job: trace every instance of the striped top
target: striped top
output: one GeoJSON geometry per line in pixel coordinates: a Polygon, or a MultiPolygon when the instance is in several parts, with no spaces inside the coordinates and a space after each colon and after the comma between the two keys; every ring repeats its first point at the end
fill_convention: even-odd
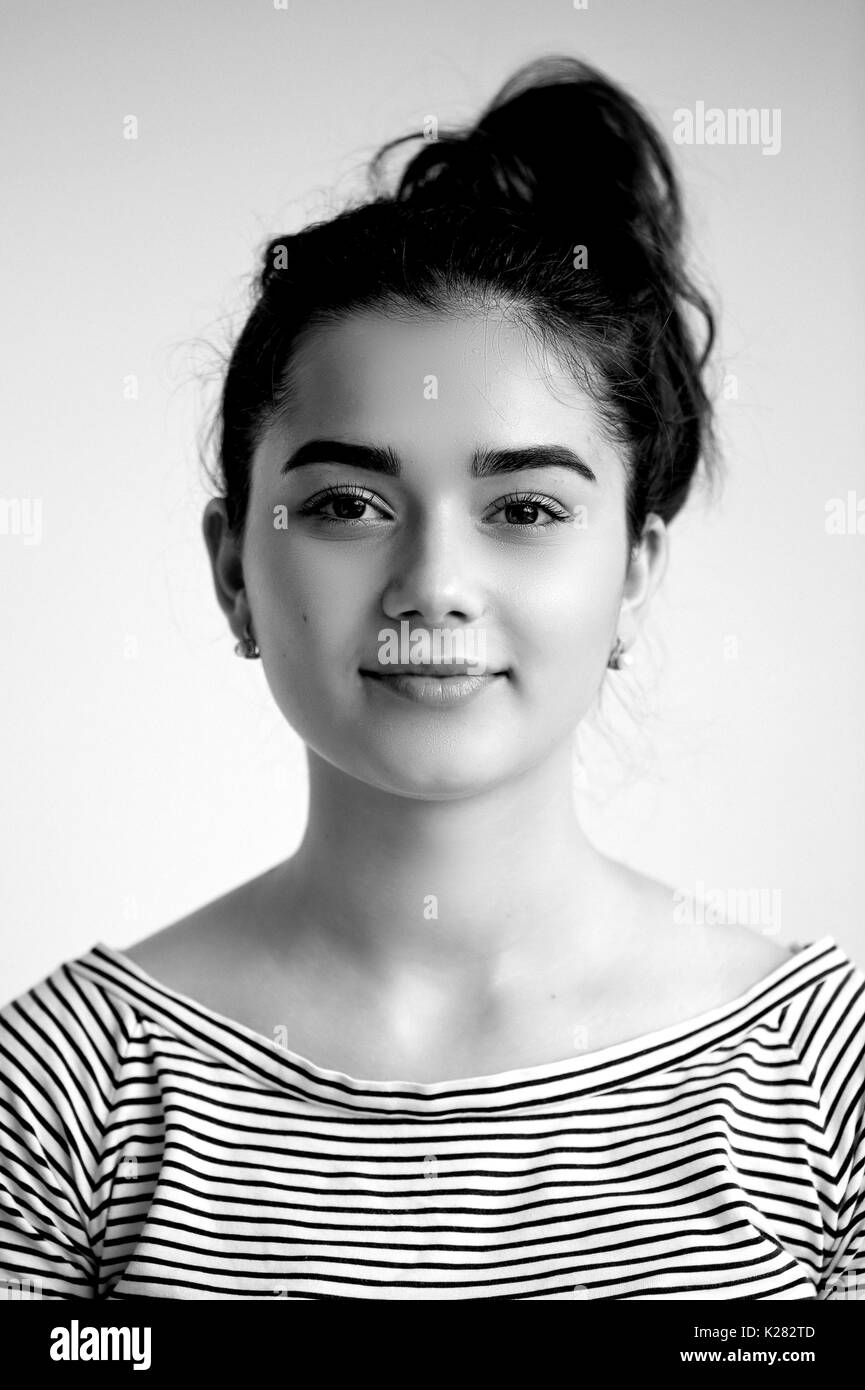
{"type": "Polygon", "coordinates": [[[0,1282],[44,1298],[309,1299],[824,1299],[865,1295],[865,974],[828,935],[799,949],[736,1000],[688,1020],[595,1052],[493,1075],[430,1083],[361,1080],[323,1067],[168,988],[104,943],[64,965],[0,1011],[0,1282]]]}

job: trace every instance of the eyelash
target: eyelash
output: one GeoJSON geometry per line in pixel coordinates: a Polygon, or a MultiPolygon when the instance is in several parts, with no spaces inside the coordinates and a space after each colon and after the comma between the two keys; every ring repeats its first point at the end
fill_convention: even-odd
{"type": "MultiPolygon", "coordinates": [[[[326,524],[345,526],[369,526],[369,522],[361,518],[342,518],[325,516],[322,509],[335,497],[347,496],[355,498],[371,506],[376,505],[373,499],[361,488],[356,485],[338,485],[320,492],[306,502],[300,510],[301,515],[315,517],[326,524]]],[[[506,529],[535,532],[552,529],[553,525],[566,523],[572,520],[571,515],[557,503],[536,493],[511,493],[500,500],[498,507],[503,509],[510,505],[532,505],[542,509],[554,519],[548,526],[535,523],[519,523],[506,529]]]]}

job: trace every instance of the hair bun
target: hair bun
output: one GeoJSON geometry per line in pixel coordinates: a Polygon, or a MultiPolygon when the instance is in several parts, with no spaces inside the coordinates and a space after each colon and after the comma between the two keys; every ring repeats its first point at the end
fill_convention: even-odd
{"type": "MultiPolygon", "coordinates": [[[[485,210],[502,209],[521,223],[528,221],[535,235],[589,246],[589,264],[630,288],[663,287],[681,238],[682,212],[674,174],[664,142],[646,114],[630,96],[590,65],[567,56],[552,56],[527,63],[506,82],[470,129],[445,132],[418,152],[405,169],[392,197],[419,207],[469,206],[485,210]]],[[[414,134],[385,144],[374,161],[375,171],[384,153],[414,134]]]]}

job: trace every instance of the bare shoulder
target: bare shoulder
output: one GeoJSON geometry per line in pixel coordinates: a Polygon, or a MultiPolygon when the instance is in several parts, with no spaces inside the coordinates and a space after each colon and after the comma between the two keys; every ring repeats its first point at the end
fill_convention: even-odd
{"type": "Polygon", "coordinates": [[[122,948],[122,954],[145,970],[149,970],[152,966],[182,957],[192,950],[197,936],[204,932],[212,933],[212,929],[219,916],[218,905],[220,900],[216,900],[137,941],[122,948]]]}
{"type": "Polygon", "coordinates": [[[758,928],[736,923],[717,923],[679,927],[678,940],[686,946],[693,941],[695,953],[705,969],[734,990],[745,990],[772,973],[790,957],[790,947],[765,934],[758,928]]]}
{"type": "Polygon", "coordinates": [[[259,879],[254,879],[205,904],[161,929],[122,949],[122,954],[156,980],[182,993],[198,995],[209,983],[221,983],[231,976],[242,944],[249,941],[249,924],[256,908],[259,879]],[[243,924],[244,930],[238,931],[238,924],[243,924]]]}
{"type": "Polygon", "coordinates": [[[712,1008],[714,1004],[728,1002],[770,975],[790,957],[790,948],[764,929],[740,923],[709,920],[696,899],[662,881],[629,870],[631,891],[636,895],[637,911],[642,924],[640,935],[646,947],[646,966],[653,965],[674,989],[679,989],[701,1007],[712,1008]]]}

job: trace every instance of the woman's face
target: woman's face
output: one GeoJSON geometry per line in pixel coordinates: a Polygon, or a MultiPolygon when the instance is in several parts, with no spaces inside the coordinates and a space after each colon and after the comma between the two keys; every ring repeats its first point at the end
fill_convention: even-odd
{"type": "MultiPolygon", "coordinates": [[[[501,785],[557,753],[570,755],[571,735],[596,696],[615,637],[626,584],[625,475],[621,457],[604,438],[592,400],[507,316],[422,316],[411,322],[357,312],[337,324],[310,330],[294,360],[294,398],[283,417],[271,419],[254,454],[247,525],[241,557],[246,603],[270,688],[285,718],[316,753],[348,775],[400,795],[439,799],[471,795],[501,785]],[[489,681],[471,698],[436,704],[417,701],[394,692],[379,634],[434,635],[437,629],[453,654],[484,652],[489,681]],[[473,476],[473,456],[494,451],[528,467],[473,476]],[[315,458],[284,471],[288,461],[312,441],[334,441],[344,446],[338,461],[327,445],[304,453],[315,458]],[[373,470],[359,446],[386,452],[398,474],[373,470]],[[542,450],[569,450],[595,477],[577,470],[542,450]],[[331,488],[352,489],[348,497],[327,497],[331,488]],[[538,450],[536,457],[515,459],[517,450],[538,450]]],[[[390,656],[407,665],[405,649],[390,656]]]]}

